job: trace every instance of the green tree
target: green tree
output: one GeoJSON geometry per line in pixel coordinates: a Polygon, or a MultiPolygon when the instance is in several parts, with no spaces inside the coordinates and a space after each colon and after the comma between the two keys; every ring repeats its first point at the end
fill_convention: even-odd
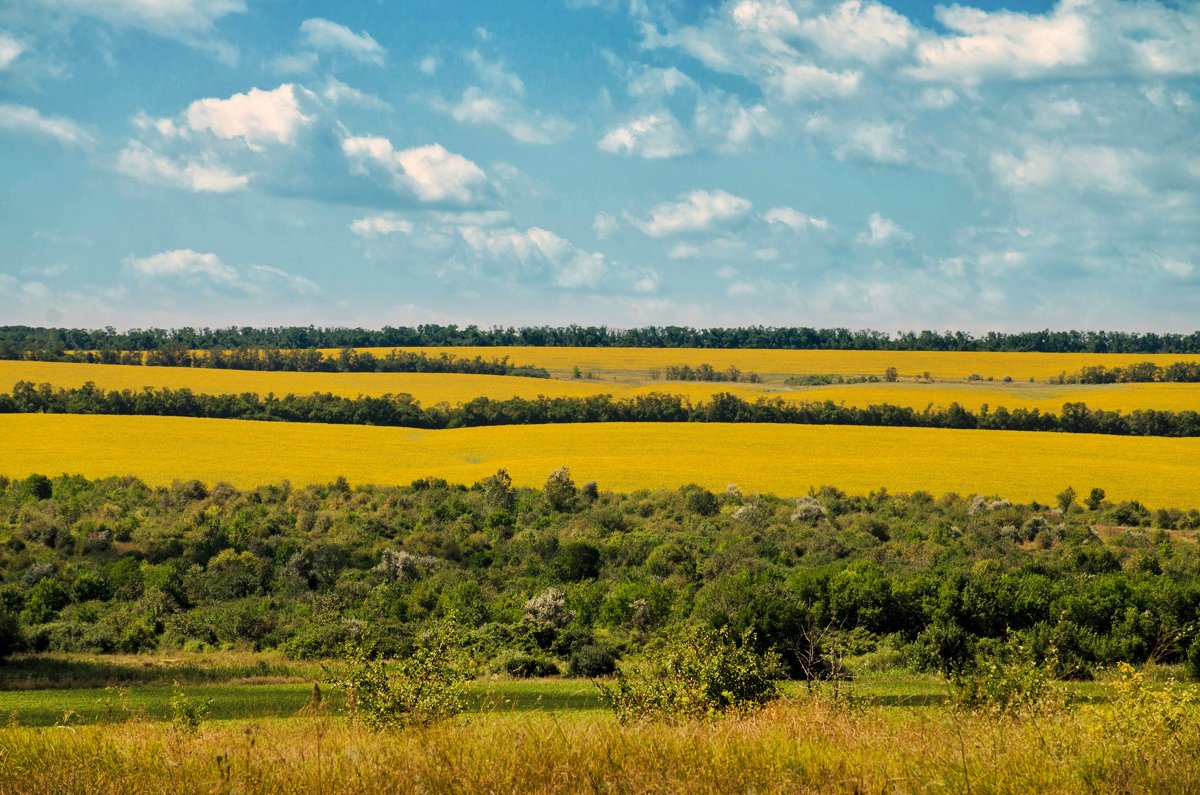
{"type": "Polygon", "coordinates": [[[545,483],[543,490],[545,496],[550,505],[554,510],[565,513],[574,510],[578,496],[576,486],[567,467],[562,467],[549,475],[545,483]]]}

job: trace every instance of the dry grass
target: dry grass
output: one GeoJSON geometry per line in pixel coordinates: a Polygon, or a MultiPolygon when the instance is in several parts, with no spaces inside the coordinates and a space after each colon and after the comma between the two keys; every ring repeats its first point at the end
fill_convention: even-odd
{"type": "Polygon", "coordinates": [[[1118,410],[1151,409],[1176,411],[1200,409],[1200,384],[1172,383],[1097,385],[1051,385],[1044,383],[884,383],[790,388],[778,383],[754,385],[750,384],[652,381],[635,374],[591,380],[537,379],[505,376],[413,373],[293,373],[88,364],[0,361],[0,390],[8,392],[17,381],[23,380],[74,388],[90,381],[103,388],[138,390],[146,386],[190,389],[203,394],[273,393],[277,395],[327,392],[347,397],[410,393],[427,407],[443,402],[453,406],[481,396],[491,398],[582,397],[607,393],[621,399],[656,391],[684,396],[697,403],[723,391],[751,400],[764,396],[796,400],[828,400],[854,407],[885,403],[922,409],[929,405],[945,407],[954,401],[975,411],[980,406],[1037,409],[1059,413],[1064,402],[1081,401],[1095,409],[1118,410]]]}
{"type": "Polygon", "coordinates": [[[264,792],[636,792],[643,793],[903,792],[1048,793],[1195,792],[1200,785],[1197,735],[1152,731],[1125,737],[1105,730],[1103,716],[1081,711],[1007,721],[938,709],[912,710],[873,708],[853,713],[819,700],[800,700],[775,706],[748,721],[705,724],[620,726],[607,715],[495,714],[430,729],[375,735],[335,719],[322,718],[211,724],[193,736],[161,724],[135,723],[67,729],[0,729],[0,791],[54,793],[264,792]]]}
{"type": "Polygon", "coordinates": [[[288,479],[297,484],[329,481],[342,474],[353,483],[406,483],[427,475],[470,484],[504,467],[519,485],[541,485],[550,471],[568,465],[577,481],[597,480],[601,488],[625,491],[698,483],[717,490],[734,481],[746,491],[798,495],[825,484],[862,494],[885,485],[889,490],[999,494],[1014,500],[1050,500],[1068,484],[1082,494],[1099,485],[1114,500],[1137,499],[1151,506],[1200,507],[1200,481],[1195,476],[1200,439],[902,428],[736,424],[600,424],[491,427],[441,431],[160,417],[118,417],[71,415],[0,415],[0,437],[8,441],[0,459],[0,473],[19,478],[32,473],[77,473],[92,477],[133,474],[157,485],[186,477],[251,486],[288,479]]]}

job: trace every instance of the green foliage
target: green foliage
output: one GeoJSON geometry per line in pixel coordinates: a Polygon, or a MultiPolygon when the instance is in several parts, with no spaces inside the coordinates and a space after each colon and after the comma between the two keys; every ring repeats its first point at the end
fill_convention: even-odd
{"type": "Polygon", "coordinates": [[[962,666],[950,674],[953,702],[957,707],[999,715],[1014,715],[1048,711],[1063,706],[1052,686],[1052,676],[1055,665],[1052,659],[1039,663],[1029,649],[1018,642],[1017,638],[1011,636],[1006,642],[987,645],[971,664],[962,666]]]}
{"type": "Polygon", "coordinates": [[[464,708],[463,685],[470,677],[454,619],[445,619],[416,638],[411,655],[390,663],[374,655],[360,644],[348,644],[343,655],[344,668],[329,678],[329,682],[346,693],[346,708],[351,716],[373,730],[393,729],[428,725],[458,715],[464,708]]]}
{"type": "Polygon", "coordinates": [[[617,669],[617,653],[608,646],[596,644],[586,644],[577,649],[570,655],[568,673],[574,677],[599,678],[613,675],[617,669]]]}
{"type": "Polygon", "coordinates": [[[5,606],[0,605],[0,662],[22,648],[23,642],[20,623],[18,616],[5,606]]]}
{"type": "Polygon", "coordinates": [[[1186,668],[1189,678],[1194,681],[1200,681],[1200,635],[1197,635],[1192,641],[1187,650],[1186,659],[1186,668]]]}
{"type": "Polygon", "coordinates": [[[499,667],[502,672],[517,678],[530,678],[558,676],[561,672],[557,664],[552,660],[544,656],[524,653],[515,653],[503,659],[499,667]]]}
{"type": "Polygon", "coordinates": [[[190,733],[195,733],[210,713],[212,702],[211,698],[201,700],[191,698],[181,689],[177,687],[170,703],[170,713],[171,723],[177,730],[190,733]]]}
{"type": "Polygon", "coordinates": [[[544,486],[543,492],[551,508],[556,511],[565,513],[574,510],[578,496],[576,486],[567,467],[563,467],[549,474],[544,486]]]}
{"type": "Polygon", "coordinates": [[[691,628],[680,631],[668,638],[663,646],[646,653],[638,665],[620,675],[613,684],[596,683],[621,723],[637,720],[665,720],[669,721],[708,720],[725,715],[744,716],[754,712],[780,695],[776,681],[782,674],[782,666],[777,654],[755,652],[753,635],[748,632],[735,641],[726,629],[691,628]]]}

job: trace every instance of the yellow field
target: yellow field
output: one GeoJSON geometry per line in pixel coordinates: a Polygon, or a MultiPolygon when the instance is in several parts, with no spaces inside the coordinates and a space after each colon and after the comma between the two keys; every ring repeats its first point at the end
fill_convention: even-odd
{"type": "MultiPolygon", "coordinates": [[[[1179,354],[1064,354],[1042,353],[982,353],[895,351],[837,351],[736,349],[696,349],[528,347],[420,347],[399,349],[436,355],[445,353],[464,358],[482,357],[489,360],[507,356],[514,364],[542,366],[558,376],[570,373],[574,367],[600,374],[630,374],[644,378],[648,371],[674,365],[696,366],[705,362],[720,370],[735,365],[744,371],[753,371],[771,381],[804,374],[881,375],[889,367],[897,367],[901,376],[916,377],[928,372],[936,379],[964,379],[974,374],[999,380],[1008,375],[1017,380],[1048,380],[1061,372],[1072,373],[1087,365],[1124,366],[1136,362],[1152,361],[1162,366],[1178,361],[1198,360],[1200,356],[1179,354]]],[[[382,357],[392,348],[370,348],[371,352],[382,357]]]]}
{"type": "Polygon", "coordinates": [[[0,390],[9,392],[17,381],[24,380],[70,388],[91,381],[106,389],[140,389],[145,386],[192,389],[196,393],[219,394],[248,392],[284,394],[326,392],[347,397],[407,392],[427,407],[443,402],[453,406],[479,396],[492,398],[579,397],[609,393],[619,398],[657,391],[686,396],[694,402],[706,400],[718,392],[731,392],[749,400],[762,396],[782,396],[791,400],[828,400],[854,407],[885,403],[922,409],[931,404],[940,408],[956,402],[974,411],[985,403],[992,407],[1039,409],[1059,413],[1064,402],[1081,401],[1094,409],[1129,411],[1135,409],[1200,410],[1200,384],[1124,384],[1087,386],[1021,382],[943,383],[884,383],[791,388],[773,384],[746,384],[651,381],[629,377],[625,380],[599,379],[589,381],[460,374],[394,373],[296,373],[86,364],[0,361],[0,390]]]}
{"type": "Polygon", "coordinates": [[[0,415],[0,437],[7,442],[0,455],[0,472],[17,478],[33,473],[78,473],[91,477],[132,474],[158,485],[186,477],[249,486],[287,479],[297,484],[329,481],[341,473],[353,483],[405,483],[427,475],[470,484],[505,467],[520,485],[540,485],[551,470],[568,465],[577,481],[597,480],[602,488],[622,491],[696,483],[718,490],[735,481],[745,490],[797,496],[826,483],[860,494],[884,486],[891,490],[998,494],[1010,499],[1049,501],[1068,484],[1082,494],[1099,485],[1115,500],[1137,499],[1151,506],[1200,507],[1200,439],[1134,438],[1095,435],[820,426],[657,424],[604,424],[481,428],[444,431],[154,417],[114,417],[67,415],[0,415]]]}

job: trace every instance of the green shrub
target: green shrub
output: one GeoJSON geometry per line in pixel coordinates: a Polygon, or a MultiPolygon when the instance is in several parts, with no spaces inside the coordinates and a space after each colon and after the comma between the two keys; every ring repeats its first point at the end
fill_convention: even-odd
{"type": "Polygon", "coordinates": [[[464,708],[462,686],[469,678],[453,621],[448,618],[417,638],[411,655],[390,665],[358,644],[347,645],[343,656],[346,668],[328,681],[346,693],[346,708],[352,717],[373,730],[429,725],[459,714],[464,708]]]}
{"type": "Polygon", "coordinates": [[[518,653],[509,656],[503,659],[500,666],[504,673],[517,678],[528,678],[558,676],[561,672],[557,664],[549,658],[537,655],[518,653]]]}
{"type": "Polygon", "coordinates": [[[711,719],[727,714],[742,716],[752,713],[779,696],[777,681],[782,672],[781,662],[775,653],[760,654],[754,651],[753,636],[748,632],[735,642],[726,628],[716,631],[704,628],[684,629],[673,636],[658,650],[647,653],[642,661],[626,675],[623,671],[612,685],[596,683],[621,723],[633,720],[661,720],[674,721],[711,719]]]}
{"type": "Polygon", "coordinates": [[[1188,648],[1186,654],[1186,669],[1189,677],[1194,681],[1200,681],[1200,635],[1197,635],[1188,648]]]}
{"type": "Polygon", "coordinates": [[[589,644],[581,647],[572,654],[569,661],[569,672],[571,676],[593,678],[612,676],[616,672],[617,662],[617,656],[614,650],[606,646],[595,644],[589,644]]]}
{"type": "Polygon", "coordinates": [[[170,702],[171,718],[171,723],[177,730],[193,733],[197,731],[202,723],[208,716],[211,709],[212,699],[194,700],[181,689],[177,688],[170,702]]]}

